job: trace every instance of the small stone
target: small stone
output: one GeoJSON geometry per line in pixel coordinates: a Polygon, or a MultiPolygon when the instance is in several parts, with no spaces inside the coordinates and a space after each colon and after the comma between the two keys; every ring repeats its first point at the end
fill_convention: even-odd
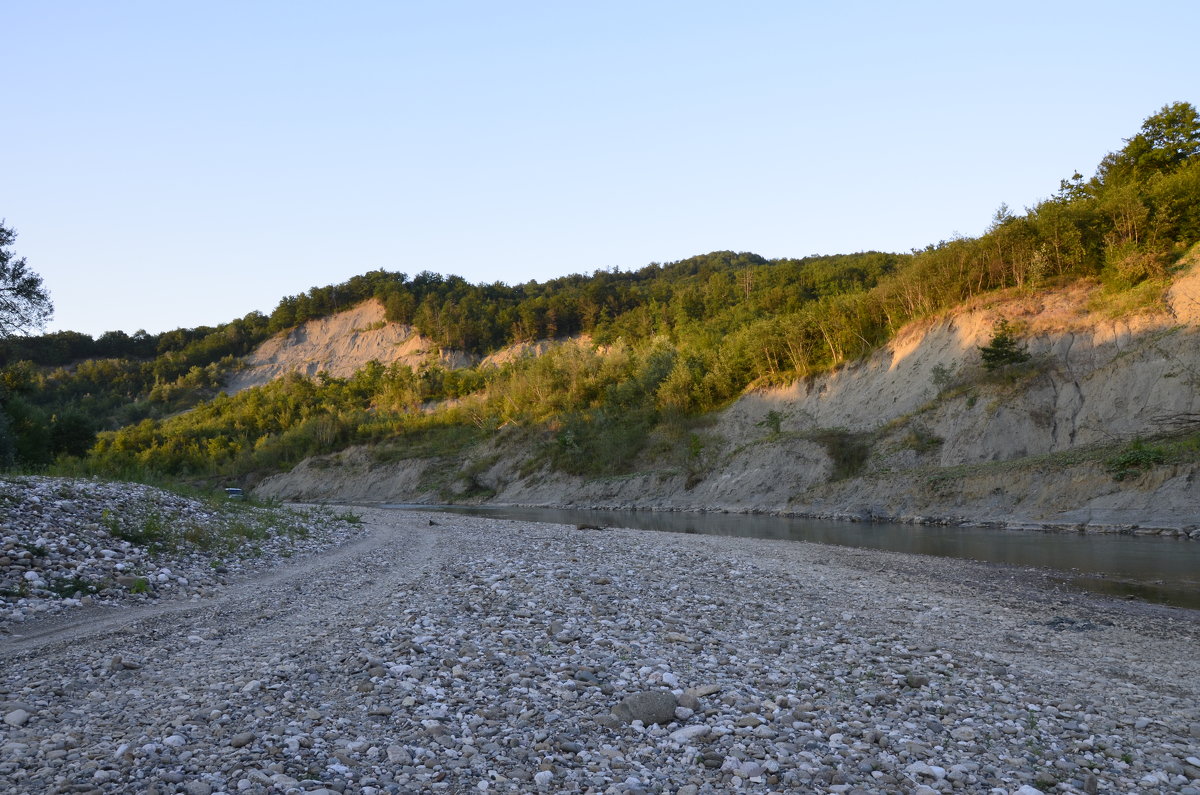
{"type": "Polygon", "coordinates": [[[4,717],[4,721],[8,726],[19,727],[25,724],[30,719],[30,713],[23,709],[16,709],[7,713],[4,717]]]}
{"type": "Polygon", "coordinates": [[[656,724],[668,724],[675,720],[675,711],[678,702],[672,693],[664,691],[643,691],[626,697],[612,709],[612,714],[629,724],[638,719],[645,725],[656,724]]]}
{"type": "Polygon", "coordinates": [[[534,775],[534,781],[539,786],[548,786],[555,776],[551,771],[542,770],[534,775]]]}
{"type": "Polygon", "coordinates": [[[743,778],[750,779],[762,775],[765,771],[764,767],[757,762],[744,762],[738,767],[737,774],[743,778]]]}
{"type": "Polygon", "coordinates": [[[693,740],[703,738],[711,732],[709,726],[702,724],[696,725],[686,726],[673,732],[669,736],[670,740],[677,743],[685,744],[693,740]]]}
{"type": "Polygon", "coordinates": [[[1038,772],[1035,778],[1035,783],[1038,787],[1038,788],[1043,790],[1047,788],[1054,787],[1058,782],[1056,777],[1048,771],[1043,770],[1038,772]]]}
{"type": "Polygon", "coordinates": [[[249,732],[244,732],[233,736],[230,741],[230,745],[235,748],[241,748],[253,742],[255,735],[249,732]]]}

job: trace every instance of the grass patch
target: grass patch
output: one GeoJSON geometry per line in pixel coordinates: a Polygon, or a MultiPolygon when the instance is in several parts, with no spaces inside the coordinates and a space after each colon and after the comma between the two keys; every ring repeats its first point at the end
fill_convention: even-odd
{"type": "Polygon", "coordinates": [[[975,383],[1006,387],[1012,387],[1020,385],[1048,371],[1051,366],[1051,360],[1044,356],[1036,356],[1020,362],[1016,362],[997,367],[989,371],[982,371],[975,383]]]}
{"type": "Polygon", "coordinates": [[[471,424],[443,424],[410,430],[386,442],[380,443],[373,447],[371,453],[375,463],[389,463],[398,461],[425,458],[441,458],[457,456],[470,447],[484,440],[488,435],[486,430],[471,424]]]}
{"type": "Polygon", "coordinates": [[[484,501],[496,495],[496,490],[482,482],[479,477],[500,460],[500,453],[476,459],[469,463],[459,471],[457,479],[443,488],[439,493],[442,499],[451,502],[484,501]]]}
{"type": "Polygon", "coordinates": [[[685,476],[684,489],[690,490],[700,483],[712,471],[724,441],[716,435],[705,431],[717,422],[714,414],[696,416],[672,415],[658,424],[650,433],[643,456],[659,466],[664,466],[685,476]]]}
{"type": "Polygon", "coordinates": [[[57,578],[48,584],[47,589],[61,598],[74,598],[77,594],[84,595],[94,595],[102,589],[96,583],[74,576],[69,578],[57,578]]]}
{"type": "Polygon", "coordinates": [[[159,548],[171,545],[166,523],[163,518],[157,511],[151,510],[140,516],[119,518],[106,508],[102,513],[100,522],[114,538],[150,548],[159,548]]]}
{"type": "Polygon", "coordinates": [[[1166,462],[1167,452],[1160,446],[1151,444],[1143,440],[1135,440],[1124,449],[1108,459],[1106,469],[1117,482],[1139,476],[1144,471],[1166,462]]]}
{"type": "Polygon", "coordinates": [[[569,474],[586,477],[600,477],[627,474],[634,470],[636,459],[646,446],[655,418],[651,411],[634,411],[623,413],[613,410],[600,410],[595,412],[576,414],[569,418],[553,438],[549,451],[549,459],[554,467],[569,474]]]}
{"type": "Polygon", "coordinates": [[[914,426],[899,440],[900,449],[911,449],[919,454],[923,454],[937,450],[944,444],[944,439],[923,427],[914,426]]]}
{"type": "Polygon", "coordinates": [[[334,520],[342,521],[353,524],[361,524],[364,522],[362,515],[351,510],[347,509],[339,513],[334,513],[333,516],[334,520]]]}
{"type": "Polygon", "coordinates": [[[1193,463],[1200,462],[1200,431],[1191,429],[1181,433],[1151,438],[1139,438],[1127,443],[1105,460],[1107,471],[1118,481],[1136,477],[1143,472],[1160,465],[1193,463]]]}
{"type": "Polygon", "coordinates": [[[1162,312],[1167,310],[1167,292],[1171,284],[1171,278],[1156,278],[1143,281],[1134,286],[1122,289],[1118,286],[1107,286],[1094,292],[1089,299],[1087,305],[1087,311],[1112,319],[1119,319],[1136,315],[1162,312]]]}
{"type": "Polygon", "coordinates": [[[913,476],[920,475],[928,486],[936,491],[973,476],[999,472],[1044,471],[1061,470],[1071,467],[1089,465],[1103,466],[1118,481],[1129,479],[1158,465],[1200,463],[1200,432],[1193,429],[1181,433],[1116,443],[1091,445],[1074,449],[1000,461],[966,464],[949,467],[935,467],[914,471],[913,476]]]}
{"type": "Polygon", "coordinates": [[[805,434],[806,438],[823,446],[833,465],[830,475],[830,481],[844,480],[859,474],[864,468],[870,456],[874,435],[869,433],[848,431],[844,428],[814,430],[805,434]]]}

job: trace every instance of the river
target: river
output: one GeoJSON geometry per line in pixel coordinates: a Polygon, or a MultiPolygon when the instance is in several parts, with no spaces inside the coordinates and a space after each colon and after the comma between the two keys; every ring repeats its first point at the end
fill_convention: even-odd
{"type": "Polygon", "coordinates": [[[692,534],[706,534],[801,541],[931,555],[1050,570],[1061,583],[1096,593],[1200,610],[1200,543],[1184,539],[912,525],[889,523],[851,523],[776,516],[712,513],[575,510],[517,507],[390,505],[382,507],[460,513],[501,519],[595,525],[692,534]]]}

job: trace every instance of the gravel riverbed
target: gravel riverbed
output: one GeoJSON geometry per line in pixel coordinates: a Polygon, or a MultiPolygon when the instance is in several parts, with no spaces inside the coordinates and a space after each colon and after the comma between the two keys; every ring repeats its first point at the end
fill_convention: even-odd
{"type": "Polygon", "coordinates": [[[283,559],[310,554],[343,542],[362,531],[355,523],[342,520],[335,511],[324,508],[282,509],[260,507],[228,498],[191,498],[142,484],[82,479],[39,477],[0,478],[0,633],[30,618],[86,606],[149,602],[165,597],[198,599],[215,594],[215,589],[250,572],[273,568],[283,559]]]}
{"type": "Polygon", "coordinates": [[[973,563],[792,542],[569,527],[473,517],[361,509],[365,522],[297,556],[211,584],[206,591],[27,614],[0,633],[0,792],[342,792],[903,792],[1200,792],[1200,623],[1193,611],[1111,602],[1055,590],[1024,572],[973,563]]]}

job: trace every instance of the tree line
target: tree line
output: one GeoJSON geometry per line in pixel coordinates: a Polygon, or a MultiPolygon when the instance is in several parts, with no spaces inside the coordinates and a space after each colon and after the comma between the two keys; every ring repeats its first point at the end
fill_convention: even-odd
{"type": "MultiPolygon", "coordinates": [[[[449,371],[433,363],[419,368],[373,366],[351,379],[288,379],[231,397],[220,396],[181,416],[122,414],[125,427],[101,434],[90,455],[95,466],[112,470],[135,467],[173,473],[226,473],[286,466],[306,456],[356,442],[403,438],[437,427],[488,429],[519,427],[550,429],[556,440],[551,458],[568,468],[631,460],[636,449],[673,421],[720,407],[754,384],[781,383],[823,371],[867,354],[908,323],[994,290],[1042,288],[1081,279],[1098,280],[1109,294],[1162,292],[1181,253],[1200,240],[1200,122],[1192,105],[1175,102],[1146,119],[1139,131],[1100,163],[1090,180],[1075,172],[1048,198],[1019,214],[1001,206],[984,235],[939,242],[906,254],[874,253],[768,260],[754,254],[723,251],[630,271],[610,270],[512,286],[499,283],[477,285],[425,271],[413,277],[381,270],[282,300],[270,316],[244,319],[239,331],[224,327],[155,341],[155,358],[145,360],[156,380],[130,376],[123,396],[127,406],[172,392],[167,383],[198,399],[218,384],[220,372],[265,335],[375,297],[383,302],[390,321],[410,324],[442,346],[482,354],[515,342],[587,335],[589,345],[558,345],[549,354],[496,367],[449,371]]],[[[77,366],[55,387],[52,373],[25,395],[61,394],[61,405],[84,405],[71,391],[103,389],[77,366]]]]}

